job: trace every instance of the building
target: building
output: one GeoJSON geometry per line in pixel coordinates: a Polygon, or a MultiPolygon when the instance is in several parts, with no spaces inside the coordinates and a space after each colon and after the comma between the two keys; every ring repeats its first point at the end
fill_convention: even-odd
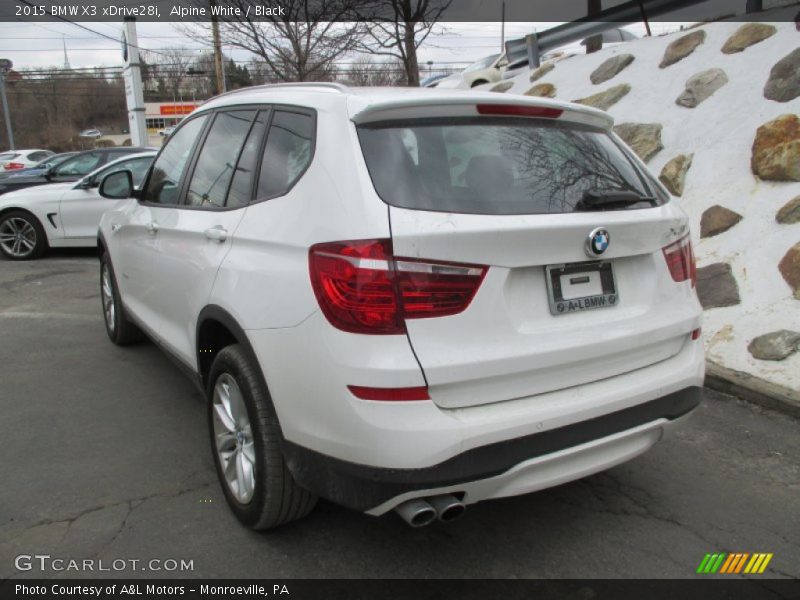
{"type": "Polygon", "coordinates": [[[155,131],[178,124],[184,118],[200,105],[198,102],[146,102],[145,107],[146,127],[150,130],[155,131]]]}

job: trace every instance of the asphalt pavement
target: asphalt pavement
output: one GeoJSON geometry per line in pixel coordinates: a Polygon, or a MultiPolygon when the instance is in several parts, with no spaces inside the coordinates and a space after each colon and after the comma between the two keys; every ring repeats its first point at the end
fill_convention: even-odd
{"type": "Polygon", "coordinates": [[[90,251],[55,252],[35,262],[16,263],[0,259],[0,442],[0,577],[180,576],[189,577],[551,578],[594,577],[691,578],[706,552],[766,552],[774,555],[764,576],[800,578],[800,421],[710,390],[688,426],[641,457],[610,471],[539,493],[471,506],[457,522],[412,530],[393,514],[376,519],[321,501],[310,517],[272,532],[253,533],[240,526],[226,506],[215,475],[207,435],[203,398],[190,381],[151,343],[119,349],[107,340],[100,311],[98,261],[90,251]],[[31,570],[18,570],[20,555],[73,560],[126,567],[108,572],[42,569],[34,560],[31,570]],[[192,562],[190,571],[166,571],[170,560],[192,562]],[[152,559],[161,571],[141,570],[152,559]]]}

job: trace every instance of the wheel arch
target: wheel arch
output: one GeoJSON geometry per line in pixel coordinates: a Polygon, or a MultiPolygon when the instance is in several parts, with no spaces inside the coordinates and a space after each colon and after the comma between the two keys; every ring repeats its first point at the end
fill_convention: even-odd
{"type": "Polygon", "coordinates": [[[241,345],[254,365],[258,366],[258,375],[267,390],[266,381],[254,350],[244,330],[230,313],[218,305],[207,305],[200,312],[197,320],[195,342],[198,374],[203,386],[206,387],[211,366],[218,352],[227,346],[235,343],[241,345]]]}

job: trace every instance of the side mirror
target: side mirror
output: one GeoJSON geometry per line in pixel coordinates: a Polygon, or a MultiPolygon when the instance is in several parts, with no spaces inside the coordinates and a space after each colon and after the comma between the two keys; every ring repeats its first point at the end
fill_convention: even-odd
{"type": "Polygon", "coordinates": [[[99,188],[99,194],[103,197],[111,199],[125,199],[133,197],[133,193],[134,189],[132,172],[128,170],[123,170],[111,173],[104,177],[100,183],[99,188]]]}
{"type": "Polygon", "coordinates": [[[76,187],[80,189],[88,189],[96,185],[97,184],[93,180],[88,178],[84,178],[79,181],[76,187]]]}

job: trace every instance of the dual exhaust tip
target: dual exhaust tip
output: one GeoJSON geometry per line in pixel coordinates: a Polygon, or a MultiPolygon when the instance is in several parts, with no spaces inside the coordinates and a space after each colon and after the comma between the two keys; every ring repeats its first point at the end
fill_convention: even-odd
{"type": "Polygon", "coordinates": [[[394,509],[397,514],[412,527],[422,527],[428,525],[438,518],[441,522],[449,522],[457,519],[464,514],[466,507],[461,500],[450,494],[446,494],[424,499],[412,499],[401,504],[394,509]]]}

